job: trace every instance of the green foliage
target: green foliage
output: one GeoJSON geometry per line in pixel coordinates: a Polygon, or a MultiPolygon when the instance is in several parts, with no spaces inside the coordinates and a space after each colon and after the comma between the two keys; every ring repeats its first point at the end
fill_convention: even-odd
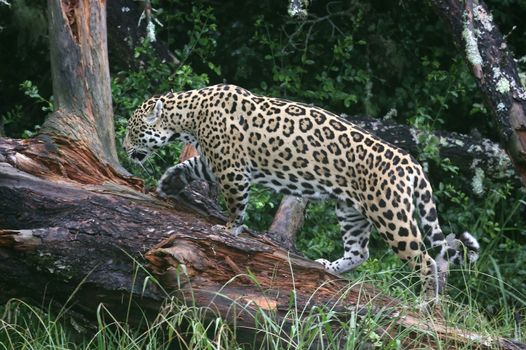
{"type": "MultiPolygon", "coordinates": [[[[48,100],[41,96],[38,87],[31,81],[27,80],[20,83],[20,90],[28,97],[34,101],[37,105],[41,105],[41,110],[46,113],[50,113],[54,110],[53,101],[53,95],[48,100]]],[[[0,120],[4,126],[9,126],[17,123],[24,118],[23,111],[23,107],[20,105],[15,105],[12,110],[7,111],[4,115],[0,115],[0,120]]],[[[34,125],[33,127],[34,131],[26,129],[22,131],[20,136],[23,138],[29,138],[35,136],[38,132],[40,128],[40,125],[34,125]]]]}
{"type": "Polygon", "coordinates": [[[29,98],[20,88],[20,84],[27,80],[31,81],[40,88],[40,96],[51,96],[51,84],[47,27],[45,7],[46,3],[39,0],[18,0],[9,2],[11,6],[0,6],[0,118],[12,118],[16,116],[16,121],[11,119],[5,123],[5,132],[8,136],[15,137],[28,136],[25,130],[34,130],[36,125],[41,125],[47,113],[42,111],[42,105],[29,98]]]}
{"type": "Polygon", "coordinates": [[[13,21],[11,24],[17,28],[17,51],[23,55],[27,55],[30,53],[24,48],[29,47],[33,48],[41,43],[41,42],[46,40],[47,32],[47,23],[44,12],[38,7],[35,0],[18,0],[12,3],[13,21]]]}
{"type": "Polygon", "coordinates": [[[322,257],[326,258],[335,259],[341,257],[343,253],[343,247],[341,243],[341,236],[335,213],[335,203],[331,202],[310,202],[306,211],[304,224],[302,229],[298,236],[297,244],[297,248],[301,251],[308,257],[314,259],[322,257]]]}
{"type": "Polygon", "coordinates": [[[33,85],[32,81],[26,80],[19,85],[24,94],[37,102],[37,103],[42,104],[41,108],[43,112],[49,113],[54,110],[53,101],[53,96],[51,96],[49,100],[46,99],[40,95],[37,85],[33,85]]]}
{"type": "Polygon", "coordinates": [[[0,136],[2,136],[3,128],[10,125],[15,123],[23,117],[22,114],[22,106],[20,105],[16,105],[10,110],[6,111],[6,113],[2,115],[0,115],[0,136]]]}
{"type": "MultiPolygon", "coordinates": [[[[359,9],[355,16],[350,16],[346,26],[341,21],[334,25],[344,25],[346,29],[339,29],[340,35],[332,35],[327,42],[327,20],[316,18],[305,21],[292,21],[278,15],[277,19],[284,19],[281,23],[271,19],[265,14],[258,15],[255,22],[254,33],[250,39],[251,45],[250,49],[255,51],[252,55],[259,55],[265,59],[259,65],[268,61],[259,72],[241,70],[236,74],[238,79],[249,79],[253,82],[253,76],[261,75],[260,83],[253,87],[260,88],[266,94],[292,98],[323,106],[329,106],[341,109],[353,106],[360,100],[366,85],[370,78],[366,70],[351,64],[352,57],[356,58],[355,53],[363,49],[365,42],[361,40],[354,40],[353,34],[355,30],[362,22],[359,9]],[[340,33],[345,30],[349,30],[345,34],[340,33]],[[329,52],[330,59],[326,59],[329,52]]],[[[331,24],[342,19],[349,14],[350,9],[342,9],[330,15],[331,24]]]]}
{"type": "Polygon", "coordinates": [[[252,186],[250,193],[250,198],[245,217],[245,223],[250,227],[256,230],[263,231],[267,230],[271,224],[274,216],[274,214],[278,207],[282,196],[274,193],[269,190],[259,186],[252,186]]]}
{"type": "Polygon", "coordinates": [[[171,47],[179,61],[179,66],[191,61],[194,68],[200,71],[204,71],[216,75],[221,75],[221,67],[215,63],[212,56],[216,53],[217,43],[217,38],[220,34],[218,30],[216,17],[213,8],[201,1],[193,2],[174,0],[167,2],[162,2],[159,0],[151,2],[155,6],[161,6],[158,12],[158,16],[164,24],[160,31],[159,36],[167,44],[171,47]]]}

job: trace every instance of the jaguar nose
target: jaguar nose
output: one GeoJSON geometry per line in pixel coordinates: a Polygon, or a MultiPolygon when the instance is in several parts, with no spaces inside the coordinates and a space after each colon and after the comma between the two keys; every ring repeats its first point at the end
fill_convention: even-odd
{"type": "Polygon", "coordinates": [[[147,154],[147,153],[139,151],[135,151],[135,149],[131,154],[131,158],[134,159],[139,160],[137,161],[141,162],[146,158],[147,154]]]}

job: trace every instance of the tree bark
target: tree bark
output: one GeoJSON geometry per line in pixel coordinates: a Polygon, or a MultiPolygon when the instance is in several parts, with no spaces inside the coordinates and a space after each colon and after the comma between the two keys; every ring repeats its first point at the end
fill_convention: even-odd
{"type": "Polygon", "coordinates": [[[522,179],[523,184],[526,184],[526,93],[519,79],[517,66],[501,32],[495,24],[485,3],[481,0],[468,0],[464,1],[450,0],[430,0],[431,4],[445,20],[449,26],[455,41],[465,49],[466,57],[469,65],[479,87],[495,117],[502,145],[507,151],[522,179]]]}
{"type": "Polygon", "coordinates": [[[113,120],[110,77],[107,50],[105,1],[91,0],[72,1],[48,0],[48,17],[50,37],[50,54],[55,110],[47,119],[42,128],[42,132],[51,135],[62,135],[83,144],[92,150],[98,159],[125,174],[126,172],[120,165],[117,158],[113,120]]]}
{"type": "Polygon", "coordinates": [[[301,228],[303,224],[305,214],[305,210],[309,201],[306,199],[288,195],[283,197],[271,225],[268,230],[268,234],[272,237],[272,239],[280,243],[282,247],[290,251],[295,251],[296,234],[301,228]]]}
{"type": "Polygon", "coordinates": [[[423,132],[406,125],[402,125],[389,121],[384,121],[368,117],[356,116],[351,117],[343,115],[341,116],[345,118],[385,140],[399,147],[408,151],[418,159],[423,146],[419,135],[432,136],[438,140],[439,154],[441,159],[449,158],[454,166],[458,167],[460,173],[465,176],[474,174],[476,168],[482,169],[487,177],[494,179],[516,179],[515,172],[511,161],[505,150],[496,143],[488,139],[475,137],[452,132],[447,132],[438,130],[428,134],[423,134],[423,132]]]}
{"type": "Polygon", "coordinates": [[[388,338],[403,329],[411,329],[403,345],[407,348],[435,347],[436,338],[418,335],[418,330],[432,331],[450,350],[471,343],[473,348],[484,349],[496,346],[505,349],[521,348],[504,339],[483,337],[448,325],[438,316],[431,327],[420,314],[400,308],[399,302],[362,283],[352,283],[324,271],[320,265],[288,252],[264,236],[242,235],[236,238],[214,225],[222,221],[190,212],[186,203],[180,201],[169,203],[134,190],[141,187],[137,181],[128,186],[123,182],[105,181],[95,157],[87,147],[79,151],[75,143],[63,141],[59,150],[47,147],[46,141],[36,139],[20,141],[1,139],[0,144],[0,276],[1,298],[26,297],[41,303],[51,299],[58,304],[67,303],[71,310],[91,320],[100,302],[116,317],[137,323],[156,316],[169,292],[175,299],[208,309],[212,320],[217,314],[238,327],[239,335],[247,335],[256,324],[253,315],[258,310],[265,310],[284,320],[284,330],[291,325],[284,316],[293,296],[299,310],[309,310],[314,306],[330,308],[343,319],[373,313],[386,322],[379,322],[378,331],[388,338]],[[82,159],[93,160],[93,170],[68,163],[77,161],[62,154],[84,154],[82,159]],[[162,284],[146,283],[149,272],[153,274],[162,284]]]}

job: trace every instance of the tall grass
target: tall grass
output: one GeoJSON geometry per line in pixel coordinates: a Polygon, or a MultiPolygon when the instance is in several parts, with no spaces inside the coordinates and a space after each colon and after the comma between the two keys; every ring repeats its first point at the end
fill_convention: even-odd
{"type": "MultiPolygon", "coordinates": [[[[342,291],[341,298],[328,305],[299,307],[294,289],[290,295],[289,308],[280,314],[273,309],[253,309],[237,300],[231,300],[232,311],[243,311],[255,320],[253,327],[236,327],[234,322],[229,322],[215,313],[213,308],[186,303],[167,297],[166,303],[154,320],[145,319],[142,327],[132,327],[124,320],[119,320],[102,304],[96,309],[96,320],[87,326],[81,326],[63,309],[56,311],[28,304],[22,300],[12,299],[0,309],[0,349],[95,349],[99,350],[134,349],[187,349],[191,350],[212,349],[320,349],[324,350],[341,349],[400,349],[408,347],[420,337],[437,340],[438,336],[432,332],[398,327],[392,310],[379,310],[372,302],[359,308],[342,304],[347,290],[342,291]],[[342,313],[341,306],[346,306],[346,311],[342,313]]],[[[484,336],[501,336],[521,340],[523,323],[517,321],[517,308],[503,303],[499,313],[489,319],[484,313],[467,288],[450,288],[450,293],[457,295],[454,299],[447,296],[442,297],[443,315],[449,325],[465,329],[484,336]],[[457,302],[459,293],[468,301],[465,305],[457,302]]],[[[396,294],[406,309],[414,309],[418,299],[411,284],[419,279],[409,274],[400,272],[398,268],[371,274],[375,261],[366,264],[362,272],[353,274],[353,283],[371,283],[396,294]]],[[[492,276],[486,283],[494,283],[491,288],[499,287],[507,297],[511,292],[520,305],[526,305],[526,297],[522,291],[513,291],[497,276],[492,276]]],[[[257,284],[257,278],[250,274],[238,277],[248,278],[257,284]]],[[[438,341],[437,348],[445,348],[449,344],[443,344],[438,341]]],[[[433,324],[433,317],[429,316],[429,324],[433,324]]],[[[311,298],[318,292],[313,291],[311,298]]]]}

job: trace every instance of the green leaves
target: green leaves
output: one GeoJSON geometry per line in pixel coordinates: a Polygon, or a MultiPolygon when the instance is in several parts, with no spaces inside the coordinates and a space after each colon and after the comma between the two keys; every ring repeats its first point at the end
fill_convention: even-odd
{"type": "Polygon", "coordinates": [[[282,196],[260,186],[252,186],[250,194],[250,199],[245,217],[245,223],[250,227],[259,231],[263,231],[267,230],[272,222],[275,212],[281,200],[282,196]]]}
{"type": "Polygon", "coordinates": [[[20,89],[25,92],[23,93],[27,96],[33,99],[38,103],[42,104],[41,110],[45,112],[51,112],[54,110],[53,101],[53,96],[48,100],[44,98],[40,95],[37,85],[33,85],[32,81],[26,80],[20,84],[20,89]]]}
{"type": "Polygon", "coordinates": [[[309,203],[305,215],[305,219],[303,229],[298,234],[297,247],[308,257],[312,259],[316,259],[321,257],[329,259],[335,259],[343,256],[343,247],[341,240],[340,228],[337,222],[335,211],[335,203],[331,201],[321,202],[314,201],[309,203]]]}

